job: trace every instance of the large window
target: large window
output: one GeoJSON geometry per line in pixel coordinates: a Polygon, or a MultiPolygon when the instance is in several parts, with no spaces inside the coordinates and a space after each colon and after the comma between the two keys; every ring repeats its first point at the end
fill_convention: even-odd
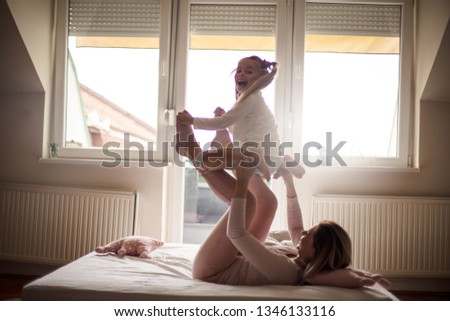
{"type": "Polygon", "coordinates": [[[294,51],[294,59],[302,72],[293,82],[294,88],[301,88],[302,95],[296,95],[294,111],[297,121],[295,140],[303,146],[304,159],[307,166],[387,166],[404,167],[408,165],[409,126],[411,62],[411,6],[397,3],[390,4],[360,1],[332,1],[328,3],[311,1],[304,3],[297,13],[296,31],[293,38],[297,45],[294,51]]]}
{"type": "MultiPolygon", "coordinates": [[[[187,107],[197,116],[211,116],[214,105],[231,106],[233,102],[232,72],[237,60],[246,55],[262,55],[268,60],[279,60],[283,74],[276,82],[284,88],[266,92],[278,117],[284,140],[293,143],[295,152],[301,154],[307,166],[330,165],[348,165],[404,167],[408,165],[410,127],[410,98],[412,26],[412,0],[394,1],[339,0],[329,1],[245,1],[231,5],[224,1],[122,0],[69,0],[61,10],[59,46],[55,117],[52,141],[60,145],[59,157],[106,158],[105,146],[112,150],[138,150],[142,147],[157,152],[144,155],[156,159],[168,158],[157,151],[163,142],[170,142],[172,132],[168,130],[168,111],[187,107]],[[326,154],[340,143],[338,153],[328,161],[326,154]]],[[[198,134],[204,144],[211,138],[211,133],[202,132],[198,134]]],[[[128,158],[140,158],[142,153],[127,153],[128,158]]]]}
{"type": "Polygon", "coordinates": [[[113,165],[124,165],[122,161],[140,158],[167,158],[160,151],[160,145],[165,136],[163,117],[167,96],[165,89],[167,81],[161,62],[168,61],[168,51],[164,48],[169,39],[161,39],[160,34],[167,31],[170,13],[167,1],[153,0],[133,0],[129,1],[105,0],[70,0],[66,3],[63,35],[66,48],[59,51],[64,58],[59,61],[62,73],[62,81],[57,83],[58,88],[56,102],[60,109],[56,109],[54,141],[59,146],[58,157],[95,158],[110,160],[113,165]]]}

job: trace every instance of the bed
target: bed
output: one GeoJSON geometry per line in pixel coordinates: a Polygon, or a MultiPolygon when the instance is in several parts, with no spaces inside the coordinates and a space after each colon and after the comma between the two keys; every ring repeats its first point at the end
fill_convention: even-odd
{"type": "Polygon", "coordinates": [[[378,285],[356,289],[348,289],[325,286],[282,286],[278,285],[260,286],[241,286],[219,285],[192,279],[191,274],[192,262],[199,245],[174,243],[168,243],[150,253],[152,258],[146,259],[130,256],[121,257],[92,252],[28,284],[22,290],[22,300],[65,300],[69,301],[116,300],[124,301],[155,300],[175,301],[180,300],[211,300],[215,301],[230,300],[250,300],[254,301],[265,300],[317,300],[321,301],[332,300],[398,300],[395,296],[387,290],[378,285]]]}

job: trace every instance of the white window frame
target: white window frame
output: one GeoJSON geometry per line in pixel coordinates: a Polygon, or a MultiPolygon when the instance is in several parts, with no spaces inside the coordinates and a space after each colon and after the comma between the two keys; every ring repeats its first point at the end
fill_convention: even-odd
{"type": "MultiPolygon", "coordinates": [[[[174,56],[175,54],[178,67],[187,61],[189,14],[189,5],[194,4],[276,4],[278,24],[277,29],[276,59],[282,66],[276,82],[275,114],[279,123],[282,140],[286,142],[292,142],[294,151],[302,151],[301,132],[304,57],[305,33],[305,11],[307,2],[319,2],[362,4],[389,4],[402,6],[402,21],[400,71],[398,137],[398,158],[353,158],[349,166],[368,168],[381,167],[404,168],[412,166],[412,101],[413,27],[413,0],[328,0],[252,0],[246,1],[194,0],[173,1],[161,0],[161,19],[160,34],[166,36],[160,37],[160,77],[158,102],[157,149],[153,156],[155,161],[171,161],[171,152],[165,155],[161,147],[162,142],[169,142],[173,140],[174,128],[170,122],[176,112],[184,106],[185,88],[182,84],[186,79],[186,70],[182,68],[173,71],[174,56]],[[172,40],[172,28],[177,30],[177,38],[172,40]],[[178,19],[171,13],[178,12],[178,19]],[[172,85],[172,75],[176,76],[172,85]],[[176,48],[171,54],[171,48],[176,48]]],[[[73,159],[106,159],[101,148],[68,148],[63,146],[65,141],[65,103],[66,93],[68,0],[58,2],[55,54],[55,80],[53,121],[50,133],[50,142],[59,144],[58,157],[73,159]]],[[[130,159],[138,160],[139,155],[138,150],[130,150],[130,159]]],[[[123,156],[123,149],[117,151],[123,156]]]]}
{"type": "MultiPolygon", "coordinates": [[[[305,33],[305,15],[307,2],[351,4],[375,4],[402,5],[400,56],[399,93],[398,138],[397,154],[399,156],[395,158],[376,158],[366,157],[346,159],[348,167],[336,166],[330,166],[334,168],[364,168],[368,169],[379,168],[403,168],[412,167],[412,144],[411,139],[413,131],[412,124],[412,77],[413,55],[413,0],[407,0],[330,0],[326,1],[320,0],[299,0],[295,1],[294,24],[293,53],[293,68],[294,72],[291,79],[292,96],[292,108],[291,113],[293,122],[291,136],[284,138],[293,142],[295,152],[302,151],[301,131],[302,125],[301,121],[302,117],[303,101],[302,102],[303,92],[305,33]]],[[[325,168],[324,164],[318,168],[325,168]]]]}
{"type": "MultiPolygon", "coordinates": [[[[69,0],[58,1],[56,10],[57,14],[57,19],[55,35],[55,77],[53,103],[53,115],[52,128],[50,134],[50,142],[58,144],[58,158],[62,159],[101,160],[110,160],[105,155],[102,148],[75,148],[65,147],[66,119],[67,60],[68,40],[68,22],[69,0]]],[[[129,160],[143,162],[154,161],[164,165],[170,158],[170,152],[165,153],[161,147],[163,142],[171,142],[172,140],[169,136],[171,132],[169,125],[173,125],[173,115],[170,111],[170,98],[169,94],[170,78],[170,71],[169,67],[170,58],[172,7],[172,1],[161,0],[160,5],[160,35],[170,35],[168,36],[159,37],[159,62],[160,66],[159,71],[158,119],[157,126],[157,135],[156,150],[150,155],[154,158],[148,159],[147,149],[144,153],[146,159],[141,159],[138,150],[132,149],[125,153],[123,147],[113,151],[124,160],[125,155],[129,155],[129,160]]]]}

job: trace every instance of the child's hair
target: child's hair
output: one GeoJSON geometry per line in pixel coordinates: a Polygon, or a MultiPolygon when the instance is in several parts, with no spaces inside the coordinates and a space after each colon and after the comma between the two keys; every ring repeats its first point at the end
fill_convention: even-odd
{"type": "Polygon", "coordinates": [[[347,232],[338,224],[332,221],[325,220],[319,223],[313,241],[315,252],[313,259],[306,266],[303,277],[306,279],[314,276],[320,272],[326,270],[334,270],[348,267],[351,263],[351,240],[347,232]]]}
{"type": "Polygon", "coordinates": [[[264,60],[257,56],[252,56],[241,59],[250,59],[256,61],[260,67],[261,76],[257,79],[256,79],[254,83],[250,85],[251,86],[239,95],[236,91],[236,99],[239,101],[243,100],[254,92],[262,89],[268,86],[275,78],[278,72],[279,63],[275,62],[271,62],[264,60]]]}

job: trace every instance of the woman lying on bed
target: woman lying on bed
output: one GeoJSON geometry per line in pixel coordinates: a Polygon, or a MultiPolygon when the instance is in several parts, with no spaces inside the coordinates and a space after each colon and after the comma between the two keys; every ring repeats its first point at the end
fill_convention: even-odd
{"type": "MultiPolygon", "coordinates": [[[[193,264],[193,277],[209,282],[233,285],[264,285],[268,284],[289,285],[311,284],[316,285],[329,285],[350,288],[371,285],[378,281],[383,287],[389,287],[389,282],[379,275],[374,275],[368,272],[355,270],[349,267],[351,259],[351,242],[347,233],[336,223],[329,221],[322,222],[309,230],[304,230],[301,212],[291,172],[282,169],[274,176],[283,178],[286,186],[288,211],[288,226],[292,242],[297,246],[296,250],[287,246],[269,246],[263,243],[267,237],[276,209],[276,198],[258,174],[254,175],[255,169],[239,166],[235,168],[236,179],[223,170],[210,171],[199,168],[199,171],[215,193],[230,204],[230,208],[219,221],[199,250],[193,264]]],[[[177,152],[189,158],[196,154],[200,148],[196,142],[191,127],[177,123],[177,152]],[[189,142],[190,149],[179,151],[180,142],[189,142]]]]}

